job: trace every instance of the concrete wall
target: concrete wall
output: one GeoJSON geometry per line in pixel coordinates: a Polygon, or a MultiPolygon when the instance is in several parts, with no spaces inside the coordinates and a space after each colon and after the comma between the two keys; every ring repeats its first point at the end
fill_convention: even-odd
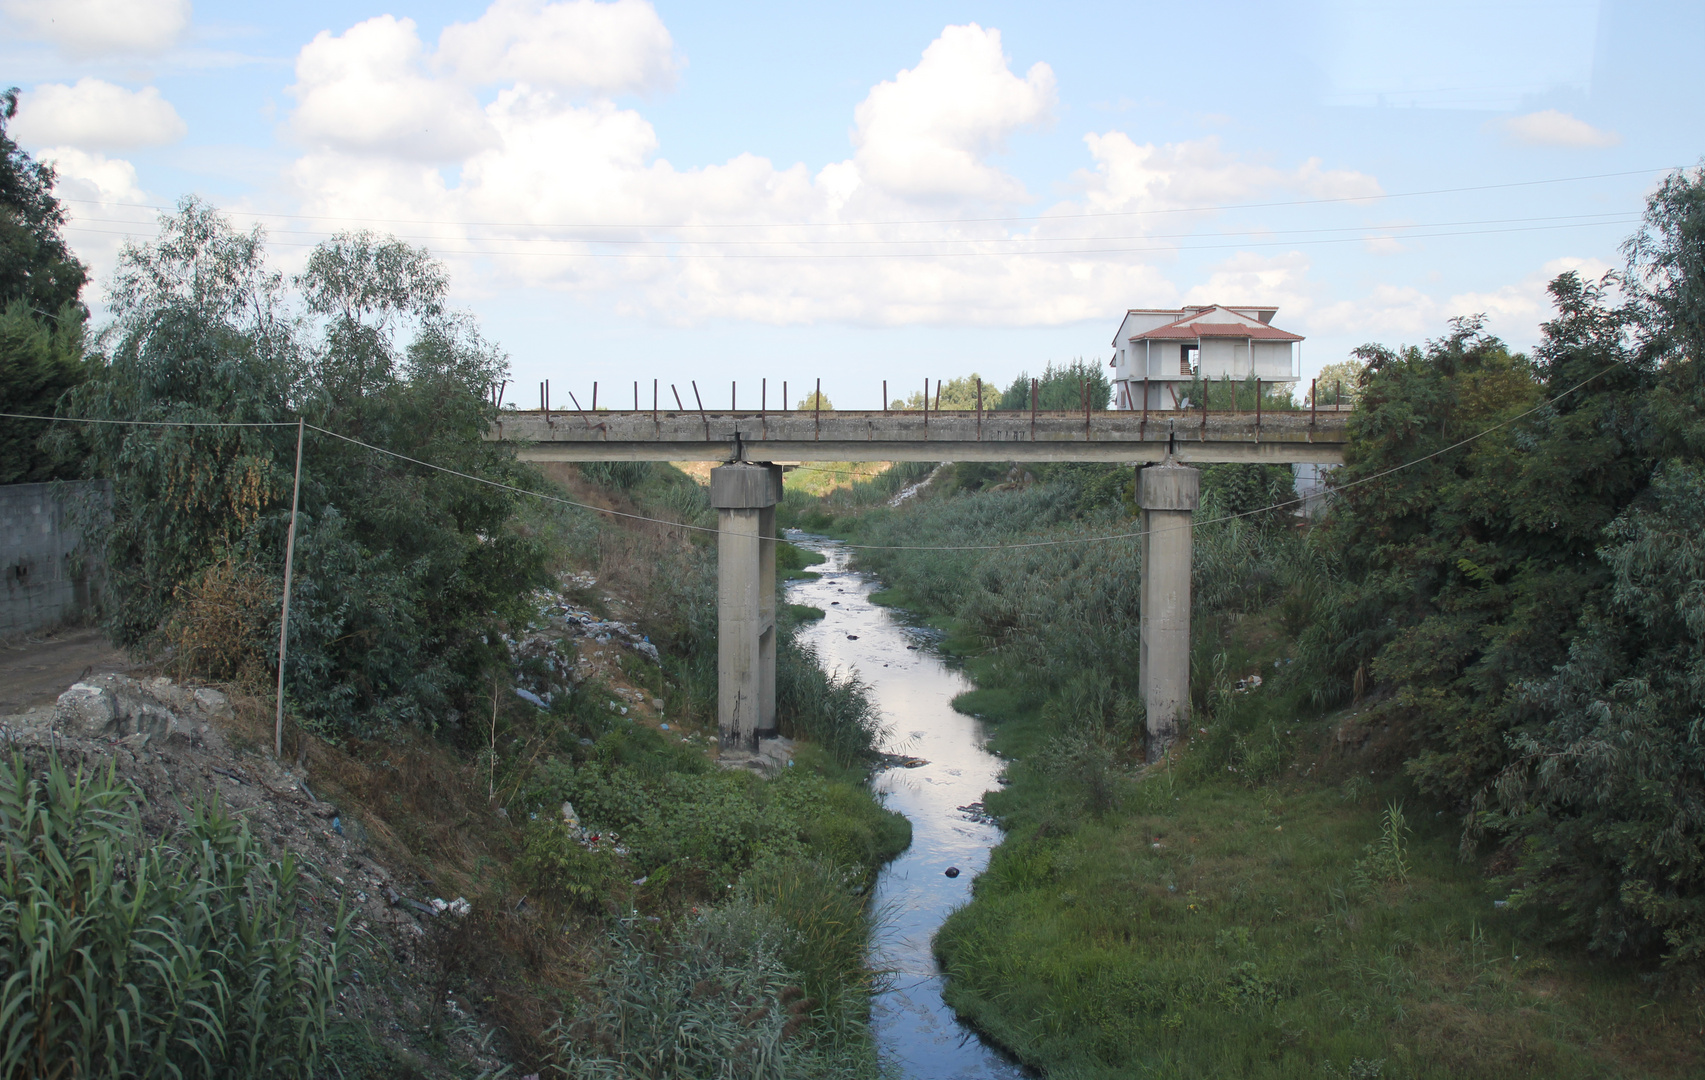
{"type": "Polygon", "coordinates": [[[102,568],[81,557],[79,525],[86,511],[103,514],[110,501],[110,485],[104,481],[0,485],[0,572],[5,584],[0,596],[0,638],[63,623],[89,619],[98,613],[102,568]]]}
{"type": "Polygon", "coordinates": [[[1292,342],[1256,341],[1254,346],[1256,373],[1261,379],[1293,379],[1292,356],[1292,342]]]}

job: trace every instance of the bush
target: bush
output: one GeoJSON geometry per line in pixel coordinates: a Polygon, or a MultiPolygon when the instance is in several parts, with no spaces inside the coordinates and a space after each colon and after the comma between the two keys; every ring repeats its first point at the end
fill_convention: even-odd
{"type": "Polygon", "coordinates": [[[854,1077],[879,1075],[868,1041],[833,1042],[811,1023],[812,1004],[783,957],[798,950],[802,940],[764,905],[738,900],[682,926],[671,940],[652,944],[626,932],[613,937],[611,955],[592,996],[558,1026],[556,1072],[574,1080],[674,1080],[685,1077],[714,1077],[720,1080],[804,1080],[817,1077],[854,1077]]]}
{"type": "Polygon", "coordinates": [[[6,857],[0,903],[0,1020],[4,1025],[0,1071],[9,1076],[144,1077],[314,1077],[327,1037],[347,948],[347,916],[340,913],[328,942],[306,936],[298,924],[300,868],[291,855],[273,859],[241,824],[212,804],[193,806],[187,827],[178,835],[156,840],[145,833],[132,792],[108,773],[69,776],[55,755],[42,776],[33,778],[22,756],[13,755],[10,771],[0,770],[0,828],[6,857]]]}

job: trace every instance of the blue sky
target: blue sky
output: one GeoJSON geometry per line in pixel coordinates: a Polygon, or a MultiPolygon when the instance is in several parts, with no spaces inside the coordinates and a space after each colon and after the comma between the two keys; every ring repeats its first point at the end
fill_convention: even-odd
{"type": "Polygon", "coordinates": [[[542,377],[568,389],[654,379],[711,387],[820,378],[837,405],[874,407],[883,378],[895,387],[976,370],[994,381],[1076,356],[1104,359],[1124,308],[1210,301],[1279,304],[1278,325],[1305,335],[1304,375],[1365,341],[1414,342],[1441,333],[1449,316],[1485,311],[1494,331],[1525,348],[1546,316],[1544,282],[1565,268],[1596,275],[1620,265],[1619,250],[1663,168],[1696,164],[1705,150],[1705,100],[1690,77],[1705,41],[1705,6],[1640,0],[1151,5],[932,3],[837,5],[499,0],[494,2],[254,5],[162,0],[0,0],[0,68],[23,92],[13,135],[57,166],[74,215],[72,241],[102,279],[124,236],[150,236],[153,210],[193,192],[270,231],[280,268],[299,266],[310,245],[340,227],[394,231],[441,254],[452,268],[454,296],[510,354],[524,405],[542,377]]]}

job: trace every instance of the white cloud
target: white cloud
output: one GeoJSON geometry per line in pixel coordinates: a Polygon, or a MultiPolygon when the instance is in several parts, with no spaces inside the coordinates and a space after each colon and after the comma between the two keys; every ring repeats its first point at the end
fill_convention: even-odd
{"type": "Polygon", "coordinates": [[[676,72],[671,35],[648,0],[616,0],[612,3],[578,0],[550,3],[543,0],[497,0],[477,21],[448,26],[441,34],[435,63],[466,81],[478,84],[518,82],[545,88],[602,95],[655,90],[671,86],[676,72]]]}
{"type": "Polygon", "coordinates": [[[1607,148],[1621,144],[1622,137],[1615,132],[1599,129],[1571,115],[1555,109],[1541,111],[1509,118],[1497,123],[1508,141],[1518,145],[1573,148],[1607,148]]]}
{"type": "Polygon", "coordinates": [[[190,0],[0,0],[0,12],[4,13],[21,36],[50,40],[69,56],[78,57],[118,54],[155,54],[174,46],[189,24],[192,10],[190,0]]]}
{"type": "Polygon", "coordinates": [[[88,201],[110,206],[121,203],[145,201],[145,194],[139,186],[135,168],[129,161],[74,147],[50,147],[39,152],[37,159],[51,163],[57,174],[56,192],[61,198],[88,201]]]}
{"type": "Polygon", "coordinates": [[[1047,64],[1038,62],[1020,79],[1010,71],[1008,58],[1002,53],[1000,31],[972,25],[948,27],[924,52],[918,65],[874,87],[855,111],[855,160],[863,180],[891,192],[922,199],[946,198],[1015,201],[1025,199],[1023,184],[983,160],[1001,149],[1010,133],[1046,120],[1056,100],[1055,78],[1047,64]]]}
{"type": "Polygon", "coordinates": [[[102,150],[131,148],[171,143],[186,133],[184,121],[154,86],[134,91],[88,76],[73,85],[40,84],[20,97],[19,110],[11,132],[26,145],[65,145],[102,150]]]}
{"type": "Polygon", "coordinates": [[[1547,286],[1557,276],[1571,269],[1587,280],[1596,280],[1614,267],[1600,259],[1563,257],[1548,261],[1522,280],[1491,290],[1467,291],[1441,298],[1413,286],[1379,285],[1362,298],[1337,302],[1308,314],[1308,324],[1314,332],[1357,336],[1390,344],[1415,343],[1442,335],[1452,317],[1486,314],[1488,331],[1503,338],[1513,349],[1531,348],[1540,338],[1539,326],[1555,314],[1547,286]]]}
{"type": "MultiPolygon", "coordinates": [[[[722,163],[683,169],[664,158],[657,132],[641,112],[564,86],[520,79],[500,88],[482,109],[472,97],[467,65],[432,57],[407,20],[380,18],[314,40],[298,58],[298,107],[288,124],[309,146],[286,173],[302,213],[360,224],[383,218],[442,222],[396,230],[453,262],[460,288],[468,292],[540,287],[576,295],[616,313],[685,324],[731,319],[765,323],[1053,325],[1104,318],[1134,302],[1175,303],[1180,292],[1155,265],[1129,255],[1023,253],[1049,237],[1072,238],[1074,250],[1132,231],[1129,219],[1065,219],[1070,214],[1242,198],[1268,189],[1310,195],[1377,194],[1379,185],[1361,173],[1328,171],[1316,160],[1288,168],[1248,162],[1212,141],[1144,148],[1119,131],[1089,137],[1098,168],[1079,177],[1083,197],[1054,206],[1039,222],[980,221],[899,228],[858,223],[940,217],[980,217],[1025,198],[1023,185],[990,161],[1013,131],[1047,121],[1054,102],[1053,74],[1039,63],[1019,77],[1002,54],[998,31],[948,26],[909,70],[875,86],[856,108],[852,154],[814,169],[742,153],[722,163]],[[1125,160],[1141,175],[1114,176],[1125,160]]],[[[1255,262],[1238,270],[1257,274],[1248,289],[1264,288],[1255,262]]],[[[511,9],[501,0],[475,26],[511,9]]]]}
{"type": "Polygon", "coordinates": [[[293,133],[309,145],[353,153],[375,154],[415,161],[453,161],[492,143],[496,139],[476,99],[464,87],[429,75],[423,70],[424,50],[413,21],[386,15],[363,21],[337,37],[323,30],[297,55],[296,82],[289,90],[299,102],[290,122],[293,133]]]}
{"type": "MultiPolygon", "coordinates": [[[[154,233],[153,212],[133,205],[150,201],[138,182],[137,171],[130,161],[75,147],[61,146],[41,149],[35,157],[51,165],[57,174],[55,193],[66,205],[71,240],[78,257],[91,266],[96,279],[104,278],[112,269],[125,235],[112,222],[117,219],[135,222],[134,236],[145,239],[154,233]],[[93,217],[103,220],[87,229],[79,229],[80,220],[93,217]]],[[[85,300],[94,304],[93,290],[85,291],[85,300]]]]}
{"type": "Polygon", "coordinates": [[[1074,178],[1081,189],[1083,205],[1092,212],[1112,213],[1157,211],[1196,206],[1214,206],[1245,200],[1263,192],[1288,191],[1309,198],[1346,198],[1378,196],[1382,191],[1376,179],[1360,172],[1324,170],[1319,159],[1311,158],[1292,171],[1247,161],[1223,150],[1217,137],[1160,146],[1137,143],[1123,131],[1085,134],[1084,140],[1095,163],[1093,169],[1078,172],[1074,178]]]}

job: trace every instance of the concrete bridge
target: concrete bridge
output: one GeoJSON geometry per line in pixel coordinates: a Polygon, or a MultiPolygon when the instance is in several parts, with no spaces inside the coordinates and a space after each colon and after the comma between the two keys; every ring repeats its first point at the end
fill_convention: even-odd
{"type": "Polygon", "coordinates": [[[487,437],[520,443],[519,458],[539,462],[630,460],[723,462],[711,471],[711,500],[719,515],[719,728],[722,747],[730,752],[755,752],[758,739],[775,731],[775,651],[776,647],[775,508],[782,498],[782,461],[1074,461],[1128,463],[1138,468],[1141,546],[1139,686],[1146,708],[1150,760],[1165,752],[1189,714],[1191,539],[1201,463],[1342,463],[1348,411],[1217,412],[1197,411],[872,411],[812,410],[728,412],[655,410],[504,412],[487,437]]]}

